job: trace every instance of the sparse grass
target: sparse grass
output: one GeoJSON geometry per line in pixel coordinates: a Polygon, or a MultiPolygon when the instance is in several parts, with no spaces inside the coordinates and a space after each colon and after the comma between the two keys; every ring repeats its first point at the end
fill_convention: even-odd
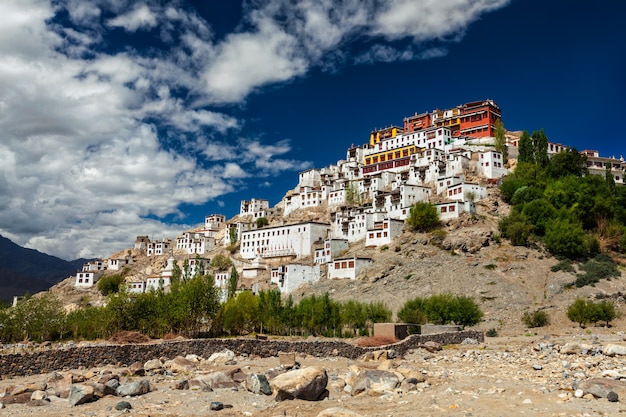
{"type": "Polygon", "coordinates": [[[496,329],[495,328],[491,328],[484,334],[488,337],[497,337],[498,335],[498,333],[496,329]]]}
{"type": "Polygon", "coordinates": [[[380,248],[381,253],[383,251],[387,251],[389,248],[389,246],[387,245],[385,245],[380,248]]]}
{"type": "Polygon", "coordinates": [[[497,267],[497,265],[492,263],[490,264],[484,265],[484,268],[490,270],[495,270],[497,267]]]}
{"type": "Polygon", "coordinates": [[[413,275],[414,274],[409,274],[404,277],[405,280],[409,280],[413,275]]]}

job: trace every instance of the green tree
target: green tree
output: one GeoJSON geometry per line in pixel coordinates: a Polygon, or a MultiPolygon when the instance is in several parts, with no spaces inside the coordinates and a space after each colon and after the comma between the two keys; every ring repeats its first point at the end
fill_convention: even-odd
{"type": "Polygon", "coordinates": [[[250,291],[243,291],[235,297],[230,299],[224,304],[223,311],[223,324],[225,330],[234,335],[239,335],[253,332],[258,325],[258,313],[259,299],[250,291]]]}
{"type": "Polygon", "coordinates": [[[229,235],[230,243],[231,245],[235,245],[237,243],[238,237],[237,233],[237,229],[236,225],[232,224],[234,225],[230,225],[229,230],[229,235]]]}
{"type": "Polygon", "coordinates": [[[566,149],[552,156],[549,166],[548,171],[549,176],[556,179],[572,175],[578,177],[582,177],[587,174],[586,155],[582,154],[575,148],[566,149]]]}
{"type": "Polygon", "coordinates": [[[608,328],[611,321],[618,317],[614,302],[603,300],[596,304],[595,314],[596,314],[594,322],[601,321],[605,322],[608,328]]]}
{"type": "Polygon", "coordinates": [[[265,217],[260,217],[256,219],[256,227],[259,229],[264,227],[268,225],[269,223],[268,219],[265,217]]]}
{"type": "Polygon", "coordinates": [[[352,206],[358,206],[362,204],[361,196],[355,183],[351,181],[347,186],[345,190],[346,196],[346,201],[347,205],[352,206]]]}
{"type": "Polygon", "coordinates": [[[525,129],[521,135],[518,144],[518,162],[527,163],[535,163],[534,156],[534,152],[533,143],[527,131],[525,129]]]}
{"type": "Polygon", "coordinates": [[[575,302],[568,307],[567,314],[568,319],[579,324],[580,327],[585,327],[583,326],[591,321],[590,312],[593,308],[589,305],[587,301],[581,298],[577,298],[575,302]]]}
{"type": "Polygon", "coordinates": [[[454,303],[454,308],[452,312],[452,321],[456,324],[462,326],[472,326],[479,323],[483,317],[483,313],[473,299],[467,296],[457,296],[454,303]]]}
{"type": "Polygon", "coordinates": [[[534,131],[531,136],[532,143],[533,149],[533,159],[536,164],[545,167],[549,164],[548,152],[548,139],[543,129],[538,130],[540,131],[534,131]]]}
{"type": "Polygon", "coordinates": [[[46,292],[37,295],[28,297],[17,304],[13,309],[12,313],[14,322],[17,326],[13,341],[30,340],[40,342],[54,340],[60,337],[64,331],[64,325],[65,313],[61,301],[50,293],[46,292]]]}
{"type": "Polygon", "coordinates": [[[259,291],[259,301],[258,305],[260,326],[261,326],[261,332],[268,332],[271,334],[279,334],[284,332],[282,320],[283,310],[283,305],[280,290],[276,289],[259,291]]]}
{"type": "Polygon", "coordinates": [[[428,321],[424,309],[424,299],[420,297],[416,297],[416,298],[406,301],[397,314],[398,320],[401,322],[413,324],[424,324],[428,321]]]}
{"type": "Polygon", "coordinates": [[[611,166],[611,162],[607,162],[605,165],[605,180],[607,184],[607,186],[611,194],[614,194],[615,192],[616,187],[615,178],[612,172],[611,166]]]}
{"type": "Polygon", "coordinates": [[[495,123],[494,138],[495,136],[494,144],[495,150],[503,155],[503,160],[505,164],[508,159],[508,151],[506,143],[506,136],[505,138],[506,130],[503,124],[501,119],[498,119],[495,123]]]}
{"type": "Polygon", "coordinates": [[[413,230],[421,232],[426,232],[432,230],[440,225],[439,215],[435,206],[427,202],[417,202],[411,206],[406,221],[407,225],[413,230]]]}
{"type": "Polygon", "coordinates": [[[231,271],[228,282],[227,289],[227,299],[230,299],[234,297],[236,293],[238,286],[239,275],[235,267],[236,266],[232,266],[231,271]]]}

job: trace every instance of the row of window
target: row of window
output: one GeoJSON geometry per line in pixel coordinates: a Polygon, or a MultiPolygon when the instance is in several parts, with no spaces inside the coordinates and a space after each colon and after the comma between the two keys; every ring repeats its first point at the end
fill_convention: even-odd
{"type": "Polygon", "coordinates": [[[355,267],[354,259],[349,261],[338,261],[334,262],[334,269],[351,269],[355,267]]]}

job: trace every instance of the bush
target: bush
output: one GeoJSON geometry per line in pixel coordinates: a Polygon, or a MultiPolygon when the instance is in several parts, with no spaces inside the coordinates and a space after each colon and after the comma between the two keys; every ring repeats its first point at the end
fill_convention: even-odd
{"type": "Polygon", "coordinates": [[[232,264],[232,262],[229,258],[229,257],[222,254],[217,254],[219,255],[214,256],[210,263],[210,267],[218,271],[226,271],[231,268],[232,264]]]}
{"type": "Polygon", "coordinates": [[[554,254],[564,256],[571,259],[584,258],[588,252],[586,234],[581,224],[566,218],[559,218],[549,221],[547,225],[544,239],[544,243],[547,249],[554,254]]]}
{"type": "Polygon", "coordinates": [[[498,333],[496,329],[495,328],[491,328],[485,333],[487,337],[497,337],[498,335],[498,333]]]}
{"type": "Polygon", "coordinates": [[[482,318],[483,314],[476,303],[470,297],[462,296],[457,296],[447,293],[432,296],[424,300],[424,310],[429,322],[442,325],[452,323],[462,326],[469,326],[477,324],[482,318]]]}
{"type": "Polygon", "coordinates": [[[120,286],[125,279],[120,275],[107,275],[109,276],[104,276],[98,281],[97,285],[98,291],[100,291],[102,295],[107,295],[118,292],[120,286]]]}
{"type": "Polygon", "coordinates": [[[411,229],[420,232],[426,232],[435,228],[440,225],[439,215],[435,206],[427,202],[418,202],[411,206],[406,222],[411,229]]]}
{"type": "Polygon", "coordinates": [[[600,321],[605,322],[608,328],[610,322],[618,316],[614,303],[604,300],[598,303],[578,298],[573,304],[568,307],[567,316],[571,321],[578,323],[581,328],[588,323],[596,323],[600,321]]]}
{"type": "Polygon", "coordinates": [[[265,217],[260,217],[256,219],[256,227],[259,229],[264,227],[268,225],[269,223],[268,219],[265,217]]]}
{"type": "Polygon", "coordinates": [[[424,310],[424,299],[418,297],[411,300],[407,301],[399,311],[397,315],[400,322],[416,324],[425,324],[427,320],[424,310]]]}
{"type": "Polygon", "coordinates": [[[528,243],[528,239],[533,229],[532,225],[524,214],[514,210],[510,215],[503,218],[499,223],[499,229],[502,235],[503,236],[511,240],[511,244],[515,246],[524,246],[528,243]]]}
{"type": "Polygon", "coordinates": [[[546,326],[550,323],[550,319],[549,315],[546,311],[542,310],[537,310],[532,313],[525,312],[522,317],[522,321],[527,327],[531,328],[542,327],[546,326]]]}
{"type": "Polygon", "coordinates": [[[620,275],[620,273],[615,262],[608,256],[604,254],[599,254],[593,259],[586,262],[579,267],[585,273],[578,274],[574,283],[578,288],[588,285],[592,285],[598,282],[602,279],[609,279],[620,275]]]}
{"type": "Polygon", "coordinates": [[[551,271],[553,272],[564,271],[562,272],[574,273],[575,271],[571,261],[566,259],[561,261],[557,264],[551,267],[551,271]]]}

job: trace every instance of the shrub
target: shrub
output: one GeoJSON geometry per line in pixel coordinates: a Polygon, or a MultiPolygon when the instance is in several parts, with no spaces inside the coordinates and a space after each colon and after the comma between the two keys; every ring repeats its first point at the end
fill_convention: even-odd
{"type": "Polygon", "coordinates": [[[537,310],[532,313],[525,312],[522,317],[522,321],[527,327],[531,328],[542,327],[546,326],[550,323],[550,319],[549,315],[546,311],[542,310],[537,310]]]}
{"type": "Polygon", "coordinates": [[[455,296],[446,292],[445,294],[434,295],[424,300],[424,310],[429,321],[435,324],[445,324],[454,323],[461,326],[470,326],[478,323],[482,318],[483,314],[476,303],[470,297],[462,296],[455,296]]]}
{"type": "Polygon", "coordinates": [[[210,263],[210,267],[218,271],[225,271],[232,267],[232,261],[226,256],[222,254],[217,254],[219,255],[214,256],[210,263]]]}
{"type": "Polygon", "coordinates": [[[578,274],[574,284],[579,288],[587,285],[591,285],[596,283],[603,279],[609,279],[620,275],[620,273],[615,262],[608,256],[604,254],[599,254],[593,259],[586,262],[579,267],[585,273],[578,274]]]}
{"type": "Polygon", "coordinates": [[[439,215],[435,206],[427,202],[418,202],[411,206],[406,222],[409,227],[413,230],[421,232],[426,232],[435,228],[440,225],[439,215]]]}
{"type": "Polygon", "coordinates": [[[549,221],[547,225],[544,239],[544,243],[547,249],[554,254],[564,256],[571,259],[582,258],[588,253],[586,234],[581,224],[566,218],[558,218],[549,221]]]}
{"type": "Polygon", "coordinates": [[[265,217],[260,217],[256,219],[256,227],[259,229],[264,227],[268,225],[269,223],[268,219],[265,217]]]}
{"type": "Polygon", "coordinates": [[[572,321],[578,323],[581,328],[588,323],[596,323],[600,321],[605,322],[608,328],[610,322],[618,316],[614,303],[609,301],[604,300],[597,303],[579,298],[569,307],[567,313],[568,318],[572,321]]]}
{"type": "Polygon", "coordinates": [[[547,223],[556,216],[557,212],[550,202],[544,199],[537,199],[523,206],[522,212],[533,226],[533,232],[542,237],[545,233],[547,223]]]}
{"type": "Polygon", "coordinates": [[[117,275],[112,275],[104,276],[98,281],[97,285],[98,291],[100,291],[102,295],[107,295],[118,292],[120,286],[124,280],[123,276],[115,274],[117,275]]]}
{"type": "Polygon", "coordinates": [[[570,260],[565,259],[561,261],[557,264],[551,267],[551,271],[554,272],[562,271],[565,272],[572,273],[576,272],[570,260]]]}
{"type": "Polygon", "coordinates": [[[496,329],[495,328],[491,328],[484,334],[489,337],[497,337],[498,335],[498,333],[496,329]]]}
{"type": "Polygon", "coordinates": [[[524,214],[514,210],[510,215],[503,218],[499,223],[499,229],[502,235],[503,236],[511,240],[511,244],[515,246],[524,246],[528,243],[528,239],[533,229],[532,225],[524,214]]]}

